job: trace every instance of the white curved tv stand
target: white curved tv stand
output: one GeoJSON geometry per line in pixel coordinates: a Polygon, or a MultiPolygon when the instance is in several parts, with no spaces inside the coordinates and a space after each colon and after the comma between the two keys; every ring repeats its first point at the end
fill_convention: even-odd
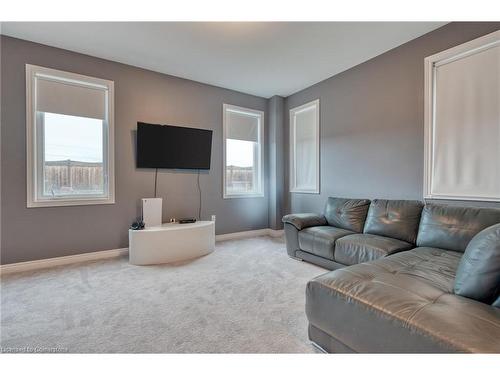
{"type": "Polygon", "coordinates": [[[174,223],[165,223],[160,226],[146,228],[142,230],[129,230],[129,263],[136,265],[147,265],[176,262],[194,258],[211,253],[215,247],[215,222],[211,221],[198,221],[195,223],[184,224],[174,223]]]}

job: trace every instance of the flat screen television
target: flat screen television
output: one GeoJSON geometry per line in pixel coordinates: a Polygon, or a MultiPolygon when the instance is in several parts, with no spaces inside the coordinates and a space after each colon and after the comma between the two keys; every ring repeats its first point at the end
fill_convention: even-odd
{"type": "Polygon", "coordinates": [[[166,125],[157,125],[138,122],[137,127],[137,168],[144,168],[187,169],[196,169],[203,170],[210,169],[212,134],[212,130],[199,129],[166,125]]]}

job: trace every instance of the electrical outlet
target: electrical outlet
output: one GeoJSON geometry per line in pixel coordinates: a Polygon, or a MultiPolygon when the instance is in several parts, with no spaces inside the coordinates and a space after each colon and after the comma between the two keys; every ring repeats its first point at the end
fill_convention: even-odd
{"type": "Polygon", "coordinates": [[[211,221],[214,221],[215,223],[216,219],[216,215],[211,215],[211,221]]]}

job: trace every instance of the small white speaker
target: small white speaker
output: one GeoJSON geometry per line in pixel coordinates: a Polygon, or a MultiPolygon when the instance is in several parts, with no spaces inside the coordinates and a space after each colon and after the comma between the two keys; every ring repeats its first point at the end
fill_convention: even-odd
{"type": "Polygon", "coordinates": [[[143,221],[146,227],[153,227],[162,225],[162,198],[142,198],[142,211],[143,221]]]}

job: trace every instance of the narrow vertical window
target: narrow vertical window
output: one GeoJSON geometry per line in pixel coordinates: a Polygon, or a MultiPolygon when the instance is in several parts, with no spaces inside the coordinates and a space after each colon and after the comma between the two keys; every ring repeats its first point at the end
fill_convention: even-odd
{"type": "Polygon", "coordinates": [[[311,193],[315,194],[319,193],[319,111],[319,99],[290,110],[290,192],[311,193]]]}
{"type": "Polygon", "coordinates": [[[114,203],[113,112],[113,82],[36,66],[26,65],[27,85],[27,159],[28,163],[27,178],[27,207],[33,207],[114,203]]]}
{"type": "Polygon", "coordinates": [[[424,198],[487,201],[500,201],[500,30],[429,57],[425,61],[426,80],[424,198]]]}
{"type": "Polygon", "coordinates": [[[254,197],[260,197],[264,196],[263,189],[263,129],[264,113],[260,111],[224,104],[223,109],[223,149],[224,160],[223,183],[223,198],[254,197]]]}

